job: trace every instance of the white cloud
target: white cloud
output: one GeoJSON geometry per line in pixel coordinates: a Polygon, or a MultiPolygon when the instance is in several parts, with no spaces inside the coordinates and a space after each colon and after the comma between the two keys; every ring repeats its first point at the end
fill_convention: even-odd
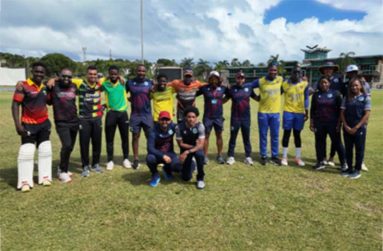
{"type": "MultiPolygon", "coordinates": [[[[381,41],[383,41],[383,24],[381,0],[364,1],[350,0],[317,0],[320,2],[339,9],[362,10],[368,14],[361,20],[330,20],[323,22],[314,17],[305,19],[297,23],[290,23],[284,18],[276,19],[265,25],[263,19],[267,10],[278,4],[280,0],[267,1],[241,0],[236,1],[212,0],[207,1],[145,0],[144,12],[145,50],[146,59],[153,61],[159,58],[167,58],[179,60],[185,57],[201,58],[211,61],[236,58],[243,60],[248,59],[255,63],[264,62],[272,55],[279,54],[283,60],[302,60],[304,54],[299,50],[307,45],[319,44],[331,49],[330,56],[338,56],[341,52],[354,51],[358,55],[381,54],[381,41]]],[[[122,1],[84,0],[80,1],[70,0],[53,1],[43,0],[28,1],[24,0],[2,0],[0,16],[0,50],[27,55],[40,56],[46,53],[61,52],[82,59],[82,47],[87,47],[88,58],[108,58],[110,48],[114,57],[134,59],[140,57],[139,1],[122,1]]]]}

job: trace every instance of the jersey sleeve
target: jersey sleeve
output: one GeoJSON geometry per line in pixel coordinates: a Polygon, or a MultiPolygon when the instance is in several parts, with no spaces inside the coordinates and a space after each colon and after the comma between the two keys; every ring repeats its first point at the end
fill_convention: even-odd
{"type": "Polygon", "coordinates": [[[259,79],[257,79],[252,82],[251,83],[252,88],[259,88],[259,79]]]}
{"type": "Polygon", "coordinates": [[[72,79],[72,83],[76,86],[77,90],[83,82],[83,80],[79,78],[76,78],[72,79]]]}
{"type": "Polygon", "coordinates": [[[368,96],[367,96],[365,101],[364,110],[366,111],[370,111],[371,109],[371,98],[368,96]]]}
{"type": "Polygon", "coordinates": [[[179,125],[176,125],[175,129],[176,135],[176,140],[182,140],[182,136],[180,130],[179,125]]]}
{"type": "Polygon", "coordinates": [[[198,138],[200,139],[204,139],[205,137],[205,128],[203,124],[201,122],[198,127],[198,134],[199,134],[198,138]]]}
{"type": "Polygon", "coordinates": [[[22,103],[24,99],[24,89],[23,84],[24,83],[20,82],[18,83],[17,83],[13,97],[13,101],[17,102],[18,103],[22,103]]]}
{"type": "Polygon", "coordinates": [[[149,133],[147,144],[147,149],[148,153],[153,154],[157,157],[162,159],[164,154],[159,150],[155,148],[155,132],[153,131],[149,133]]]}

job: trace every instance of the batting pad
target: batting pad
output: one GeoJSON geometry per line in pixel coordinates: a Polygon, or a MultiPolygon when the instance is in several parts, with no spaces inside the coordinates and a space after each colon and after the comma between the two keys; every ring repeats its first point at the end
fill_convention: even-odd
{"type": "Polygon", "coordinates": [[[24,184],[28,184],[31,187],[33,187],[33,179],[34,159],[35,145],[31,143],[25,143],[27,144],[22,144],[19,149],[18,158],[18,181],[17,188],[20,189],[24,184]]]}
{"type": "Polygon", "coordinates": [[[51,142],[49,141],[45,141],[41,143],[40,144],[38,148],[38,183],[40,184],[46,179],[50,181],[52,180],[52,153],[51,142]]]}

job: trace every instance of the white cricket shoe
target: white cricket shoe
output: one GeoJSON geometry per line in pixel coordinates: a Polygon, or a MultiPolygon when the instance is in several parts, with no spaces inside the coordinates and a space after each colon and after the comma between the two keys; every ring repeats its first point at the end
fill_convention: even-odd
{"type": "Polygon", "coordinates": [[[69,174],[64,172],[61,172],[59,176],[60,181],[64,183],[68,183],[72,181],[72,180],[69,174]]]}
{"type": "Polygon", "coordinates": [[[302,160],[303,159],[298,158],[295,158],[295,162],[298,166],[302,167],[306,165],[305,164],[302,160]]]}
{"type": "Polygon", "coordinates": [[[124,167],[127,168],[132,168],[132,164],[131,163],[128,159],[124,159],[123,164],[124,167]]]}
{"type": "Polygon", "coordinates": [[[233,165],[235,162],[234,156],[233,158],[232,156],[228,158],[226,162],[228,165],[233,165]]]}
{"type": "Polygon", "coordinates": [[[109,161],[106,166],[106,170],[110,170],[109,171],[113,170],[114,166],[114,162],[113,161],[109,161]]]}
{"type": "Polygon", "coordinates": [[[246,157],[245,162],[244,160],[245,164],[249,165],[253,165],[254,163],[251,157],[246,157]]]}

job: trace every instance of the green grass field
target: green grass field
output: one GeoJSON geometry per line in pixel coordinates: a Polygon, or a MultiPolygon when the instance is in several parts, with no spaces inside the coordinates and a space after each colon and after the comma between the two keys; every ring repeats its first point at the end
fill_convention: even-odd
{"type": "MultiPolygon", "coordinates": [[[[78,143],[72,155],[70,170],[75,172],[73,183],[61,184],[56,178],[51,187],[36,186],[30,193],[24,194],[16,190],[17,174],[16,161],[20,140],[15,131],[10,111],[12,92],[0,92],[1,133],[0,138],[0,206],[0,250],[199,250],[382,250],[382,197],[383,170],[381,166],[383,145],[381,127],[383,123],[383,92],[376,90],[373,94],[373,108],[369,123],[365,162],[370,170],[358,180],[351,180],[340,176],[336,168],[328,168],[323,171],[314,171],[311,167],[315,160],[313,135],[306,124],[303,134],[303,155],[307,165],[303,168],[266,166],[257,165],[250,167],[243,164],[244,152],[240,135],[237,142],[237,162],[234,166],[218,165],[211,161],[206,167],[206,188],[202,191],[196,190],[194,182],[185,183],[177,179],[173,182],[162,182],[156,189],[148,186],[150,175],[148,168],[143,163],[138,171],[117,167],[113,171],[100,174],[92,174],[87,178],[80,178],[80,156],[78,143]]],[[[254,158],[258,159],[259,148],[256,118],[256,105],[253,101],[251,138],[254,158]]],[[[54,128],[52,134],[54,174],[58,163],[60,144],[54,128]]],[[[229,115],[230,101],[225,106],[226,119],[225,128],[225,153],[229,134],[229,115]]],[[[118,136],[115,144],[116,164],[122,162],[118,136]]],[[[145,140],[141,139],[140,158],[142,164],[146,155],[145,140]]],[[[210,160],[215,158],[215,140],[212,135],[210,160]]],[[[105,168],[106,155],[105,141],[103,141],[102,164],[105,168]]],[[[294,153],[292,138],[290,144],[290,154],[294,153]]],[[[202,101],[199,97],[198,105],[202,108],[202,101]]]]}

